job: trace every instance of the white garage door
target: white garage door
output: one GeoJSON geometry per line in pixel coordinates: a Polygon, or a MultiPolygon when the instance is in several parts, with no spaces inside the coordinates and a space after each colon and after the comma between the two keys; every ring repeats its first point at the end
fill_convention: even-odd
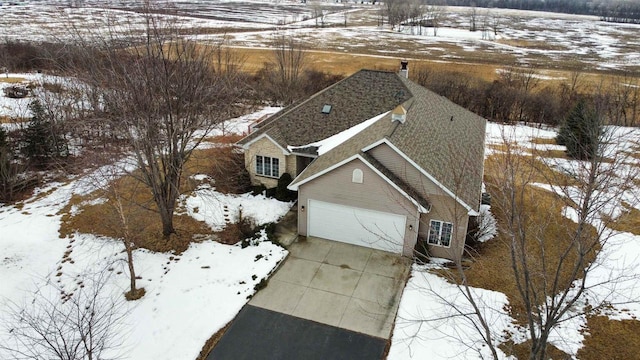
{"type": "Polygon", "coordinates": [[[309,200],[308,207],[308,235],[357,245],[379,249],[396,253],[402,253],[405,230],[406,216],[341,205],[314,200],[309,200]]]}

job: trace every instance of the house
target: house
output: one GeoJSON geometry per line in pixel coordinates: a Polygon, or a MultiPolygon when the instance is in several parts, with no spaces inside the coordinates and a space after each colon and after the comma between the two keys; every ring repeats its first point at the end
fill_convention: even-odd
{"type": "Polygon", "coordinates": [[[462,255],[469,226],[473,217],[478,216],[482,184],[486,120],[409,80],[407,63],[403,61],[400,73],[371,70],[362,70],[306,99],[288,107],[259,124],[252,133],[238,142],[245,150],[245,162],[253,183],[275,188],[279,176],[286,172],[294,178],[288,188],[298,192],[298,233],[303,236],[313,236],[380,249],[409,256],[426,248],[431,256],[453,259],[462,255]]]}

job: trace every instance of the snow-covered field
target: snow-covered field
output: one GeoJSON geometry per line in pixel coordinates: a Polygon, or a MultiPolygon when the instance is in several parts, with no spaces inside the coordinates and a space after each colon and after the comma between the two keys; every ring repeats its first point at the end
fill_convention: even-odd
{"type": "MultiPolygon", "coordinates": [[[[596,17],[500,9],[478,9],[479,22],[486,18],[498,24],[498,34],[488,31],[469,32],[469,8],[449,7],[444,10],[445,15],[435,37],[432,27],[420,29],[406,26],[399,30],[377,25],[383,6],[370,4],[304,3],[293,1],[221,1],[182,1],[161,3],[157,6],[165,12],[164,20],[174,22],[201,41],[228,37],[232,46],[254,47],[267,48],[276,34],[288,33],[312,49],[318,50],[413,58],[424,58],[452,61],[474,61],[531,64],[552,68],[581,63],[586,69],[619,70],[638,70],[640,62],[640,25],[605,23],[596,17]],[[322,8],[322,18],[314,18],[322,8]],[[326,26],[321,28],[315,26],[322,23],[326,26]]],[[[69,8],[66,1],[29,2],[21,6],[0,6],[0,31],[10,39],[43,39],[68,36],[71,24],[81,31],[103,34],[109,29],[123,32],[140,30],[144,22],[131,3],[86,1],[82,7],[69,8]]]]}
{"type": "MultiPolygon", "coordinates": [[[[140,300],[125,303],[116,310],[124,315],[123,321],[115,324],[113,329],[122,343],[117,352],[106,354],[105,359],[122,352],[130,359],[194,359],[208,338],[232,319],[255,291],[253,287],[269,274],[286,255],[286,250],[266,241],[247,247],[223,245],[211,240],[193,244],[181,254],[151,252],[137,249],[134,254],[139,287],[145,287],[146,295],[140,300]]],[[[121,299],[128,286],[128,275],[122,243],[116,240],[87,234],[76,234],[71,237],[60,238],[61,212],[73,194],[87,194],[100,185],[94,181],[95,177],[84,175],[64,183],[52,183],[36,191],[34,197],[25,201],[23,206],[1,205],[0,211],[0,344],[8,344],[8,339],[3,327],[9,324],[9,304],[20,305],[29,303],[34,292],[38,289],[57,301],[61,294],[50,290],[61,288],[66,294],[77,292],[91,281],[84,277],[106,270],[111,274],[102,295],[121,299]],[[69,260],[64,261],[64,253],[70,251],[69,260]]],[[[236,196],[218,193],[211,186],[204,186],[183,199],[184,210],[207,223],[213,230],[224,227],[223,206],[231,209],[231,218],[235,220],[237,208],[242,205],[244,214],[253,217],[260,224],[275,221],[287,212],[291,204],[248,194],[236,196]]],[[[255,119],[278,109],[270,108],[251,115],[229,121],[226,129],[242,128],[255,119]]],[[[0,349],[0,358],[5,359],[10,357],[0,349]]]]}
{"type": "MultiPolygon", "coordinates": [[[[449,304],[456,304],[461,311],[470,310],[469,304],[463,297],[460,289],[428,270],[439,267],[439,264],[414,265],[411,277],[403,294],[397,318],[388,360],[421,359],[428,353],[430,359],[465,359],[490,358],[491,354],[484,344],[478,330],[474,328],[473,321],[457,312],[449,304]]],[[[587,277],[587,291],[573,312],[566,313],[565,319],[552,334],[550,342],[563,351],[575,357],[582,344],[586,322],[585,316],[580,314],[582,306],[607,302],[612,304],[610,309],[604,310],[602,314],[616,320],[625,319],[640,320],[640,288],[636,285],[640,277],[640,235],[608,229],[605,236],[609,238],[595,261],[597,265],[587,277]]],[[[505,294],[478,288],[472,289],[492,329],[494,338],[499,343],[505,341],[507,334],[517,343],[527,340],[527,333],[521,328],[514,326],[514,321],[503,308],[509,304],[505,294]]],[[[490,123],[487,132],[487,144],[501,145],[506,140],[517,143],[522,149],[558,149],[559,145],[539,144],[532,139],[551,139],[557,137],[554,129],[539,129],[522,125],[506,126],[490,123]]],[[[640,140],[640,129],[610,127],[615,140],[610,151],[636,151],[640,140]]],[[[617,202],[608,204],[607,213],[622,208],[621,200],[640,210],[639,191],[635,186],[628,189],[617,202]]],[[[625,178],[630,166],[640,166],[640,160],[633,157],[626,157],[623,165],[615,169],[619,177],[625,178]]],[[[578,161],[549,158],[548,164],[560,170],[578,166],[578,161]]],[[[564,196],[564,192],[541,184],[534,184],[564,196]]],[[[614,194],[620,189],[615,187],[601,190],[605,193],[614,194]]],[[[596,227],[603,225],[597,217],[592,220],[596,227]]],[[[564,213],[570,220],[574,212],[568,209],[564,213]]],[[[488,154],[496,151],[488,147],[488,154]]],[[[616,186],[623,187],[627,185],[621,183],[616,186]]],[[[501,351],[500,356],[507,358],[501,351]]]]}

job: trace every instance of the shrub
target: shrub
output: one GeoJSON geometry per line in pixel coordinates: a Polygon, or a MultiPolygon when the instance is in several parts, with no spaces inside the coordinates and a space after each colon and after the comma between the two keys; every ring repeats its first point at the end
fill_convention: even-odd
{"type": "Polygon", "coordinates": [[[252,196],[253,195],[255,196],[265,193],[267,189],[266,188],[264,185],[260,184],[261,185],[256,185],[251,187],[252,196]]]}
{"type": "Polygon", "coordinates": [[[286,188],[293,180],[290,174],[284,172],[279,179],[277,185],[275,192],[275,199],[282,201],[291,201],[297,199],[297,193],[286,188]]]}

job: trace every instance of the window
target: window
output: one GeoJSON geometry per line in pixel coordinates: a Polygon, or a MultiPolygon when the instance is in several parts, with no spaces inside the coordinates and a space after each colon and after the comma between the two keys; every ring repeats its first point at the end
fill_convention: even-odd
{"type": "Polygon", "coordinates": [[[363,173],[361,169],[354,169],[352,175],[352,182],[355,183],[363,183],[363,173]]]}
{"type": "Polygon", "coordinates": [[[332,109],[332,105],[328,104],[325,104],[322,109],[322,113],[324,114],[328,114],[330,113],[332,109]]]}
{"type": "Polygon", "coordinates": [[[279,177],[279,159],[270,157],[257,155],[256,158],[256,174],[260,175],[272,177],[279,177]]]}
{"type": "Polygon", "coordinates": [[[450,246],[450,242],[451,240],[453,227],[451,223],[435,220],[431,220],[430,225],[428,239],[428,243],[432,245],[438,245],[447,247],[450,246]]]}

